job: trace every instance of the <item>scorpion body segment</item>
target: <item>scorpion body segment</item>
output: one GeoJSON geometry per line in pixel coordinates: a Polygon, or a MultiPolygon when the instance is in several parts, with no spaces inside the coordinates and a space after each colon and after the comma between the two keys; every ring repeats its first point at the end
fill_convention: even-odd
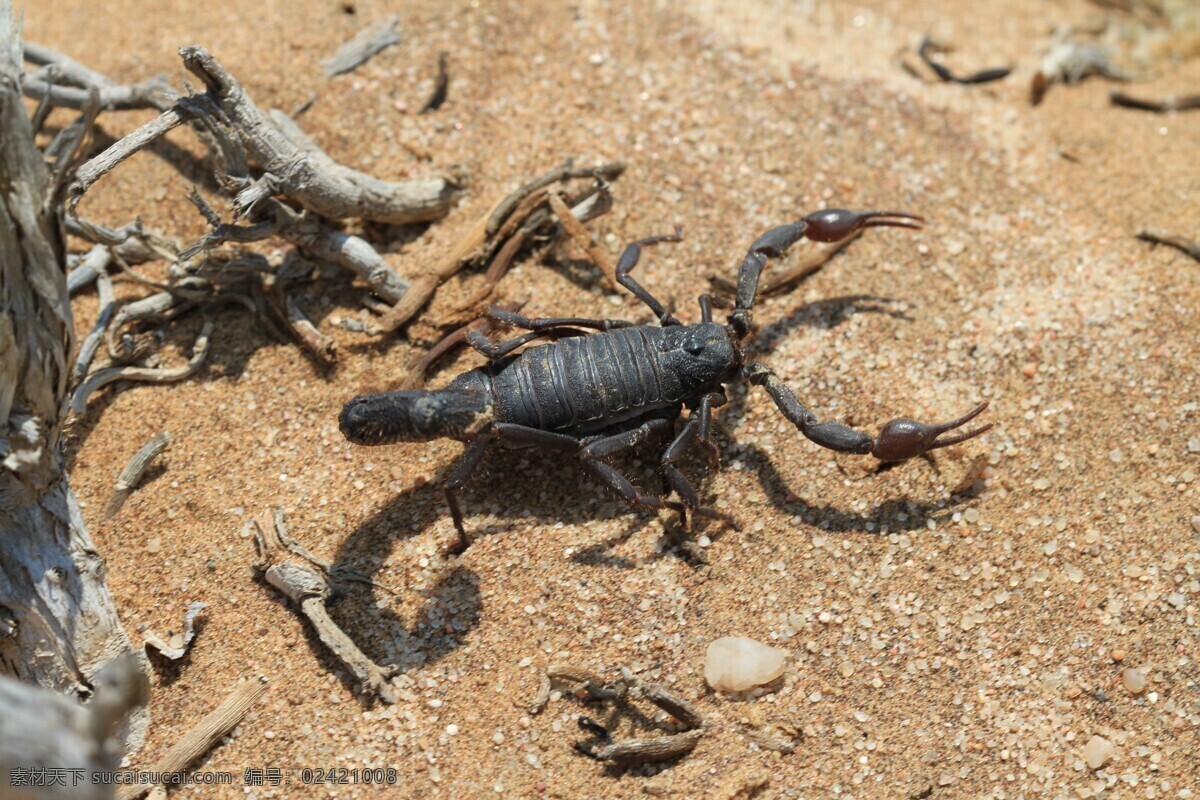
{"type": "Polygon", "coordinates": [[[403,391],[361,396],[346,404],[340,420],[343,433],[356,444],[373,445],[451,438],[465,440],[472,438],[486,422],[508,423],[545,431],[587,435],[658,412],[670,410],[736,376],[741,357],[724,326],[712,322],[673,327],[630,326],[530,348],[459,375],[446,389],[403,391]]]}
{"type": "Polygon", "coordinates": [[[751,314],[764,264],[802,238],[823,242],[839,241],[871,226],[920,228],[922,218],[898,212],[857,212],[831,208],[763,233],[751,246],[740,268],[736,301],[725,326],[712,321],[713,299],[701,296],[701,322],[684,326],[630,275],[644,246],[681,239],[679,234],[646,238],[628,245],[615,268],[618,282],[647,305],[660,325],[635,325],[625,321],[576,318],[529,318],[495,307],[488,313],[496,321],[528,331],[505,343],[493,344],[479,330],[467,334],[467,342],[489,358],[488,364],[461,374],[444,389],[389,392],[356,397],[343,408],[339,427],[350,441],[365,445],[450,438],[466,441],[467,449],[446,480],[446,495],[459,537],[454,549],[460,553],[468,544],[457,494],[493,442],[574,452],[590,473],[632,505],[647,508],[667,508],[737,523],[728,515],[700,503],[699,496],[677,465],[689,448],[699,445],[715,458],[718,450],[711,439],[712,410],[725,402],[724,385],[740,378],[765,389],[781,412],[810,441],[837,452],[873,455],[881,461],[900,461],[978,436],[992,425],[942,437],[982,413],[987,403],[948,423],[929,425],[908,419],[892,420],[875,438],[835,421],[820,421],[763,362],[744,363],[743,346],[752,333],[751,314]],[[686,422],[661,453],[662,475],[678,500],[642,493],[606,459],[672,433],[685,407],[690,411],[686,422]],[[555,342],[520,349],[544,337],[555,342]]]}

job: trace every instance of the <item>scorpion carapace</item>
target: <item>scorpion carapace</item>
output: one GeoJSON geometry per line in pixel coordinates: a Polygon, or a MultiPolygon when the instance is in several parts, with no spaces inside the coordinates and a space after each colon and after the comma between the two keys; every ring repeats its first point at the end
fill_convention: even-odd
{"type": "Polygon", "coordinates": [[[887,423],[875,438],[836,422],[820,422],[763,362],[743,363],[743,348],[752,331],[751,315],[763,266],[803,237],[818,242],[837,242],[867,227],[921,228],[922,217],[900,212],[857,212],[837,209],[821,211],[769,231],[754,241],[740,267],[735,305],[725,326],[713,321],[713,298],[700,297],[701,322],[685,326],[631,276],[645,246],[682,239],[680,233],[641,239],[627,246],[616,266],[617,281],[653,311],[659,325],[636,325],[625,321],[578,318],[530,318],[494,307],[488,314],[499,322],[528,332],[497,345],[475,330],[466,340],[490,360],[485,366],[463,373],[442,390],[402,391],[358,396],[345,405],[340,418],[340,429],[350,441],[365,445],[452,438],[467,442],[466,451],[450,472],[444,489],[459,537],[453,549],[460,553],[468,543],[457,495],[491,442],[575,452],[592,475],[635,507],[675,509],[686,520],[686,511],[738,525],[732,517],[704,504],[678,464],[690,447],[701,446],[715,460],[718,451],[712,439],[712,410],[725,402],[724,386],[740,376],[766,390],[784,416],[815,444],[842,453],[871,454],[883,461],[900,461],[975,437],[993,427],[989,424],[945,437],[984,411],[986,402],[954,421],[933,426],[902,418],[887,423]],[[662,474],[677,500],[642,493],[605,459],[673,433],[684,408],[689,410],[687,421],[661,453],[662,474]],[[521,350],[523,346],[545,337],[554,342],[521,350]]]}

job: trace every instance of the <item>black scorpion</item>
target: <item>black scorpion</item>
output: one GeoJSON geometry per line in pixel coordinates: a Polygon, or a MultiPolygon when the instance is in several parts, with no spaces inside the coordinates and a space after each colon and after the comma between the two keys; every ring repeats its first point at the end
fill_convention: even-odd
{"type": "Polygon", "coordinates": [[[467,340],[490,360],[487,365],[461,374],[444,389],[388,392],[358,396],[346,404],[340,416],[340,429],[352,443],[370,445],[452,438],[468,443],[465,452],[450,473],[444,489],[458,535],[453,551],[460,552],[469,544],[457,495],[492,442],[576,452],[587,471],[635,507],[675,509],[685,520],[687,511],[738,526],[730,516],[705,505],[678,465],[689,446],[703,446],[714,461],[718,451],[712,439],[712,410],[725,402],[724,385],[740,377],[765,388],[783,415],[814,443],[839,453],[870,454],[882,461],[900,461],[975,437],[992,428],[990,424],[940,439],[982,413],[987,402],[952,422],[928,425],[909,419],[894,419],[874,438],[834,421],[820,422],[763,362],[744,363],[744,346],[751,335],[751,314],[763,266],[802,238],[820,242],[837,242],[865,228],[883,226],[921,228],[923,218],[902,212],[857,212],[835,209],[813,213],[796,222],[771,229],[753,243],[740,267],[735,305],[725,326],[713,321],[714,298],[700,297],[701,323],[684,325],[630,275],[645,246],[682,239],[680,233],[637,240],[625,249],[616,267],[617,281],[652,310],[660,325],[636,325],[625,321],[578,318],[530,318],[494,307],[489,313],[496,320],[529,332],[497,345],[476,331],[467,340]],[[679,501],[642,493],[605,459],[672,432],[685,407],[690,411],[686,423],[662,453],[660,470],[679,501]],[[555,338],[552,343],[514,352],[539,338],[555,338]]]}

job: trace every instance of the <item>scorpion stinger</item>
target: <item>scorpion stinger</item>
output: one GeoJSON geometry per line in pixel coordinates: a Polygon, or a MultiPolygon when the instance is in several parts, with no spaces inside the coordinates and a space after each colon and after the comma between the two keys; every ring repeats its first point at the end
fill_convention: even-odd
{"type": "Polygon", "coordinates": [[[740,268],[735,309],[729,317],[729,324],[738,340],[748,338],[751,330],[751,311],[755,303],[760,275],[768,259],[780,257],[794,244],[804,237],[816,242],[830,243],[840,241],[868,227],[897,227],[920,229],[923,225],[923,217],[903,212],[889,212],[871,211],[858,212],[841,209],[828,209],[805,216],[796,222],[774,228],[759,237],[751,246],[740,268]]]}

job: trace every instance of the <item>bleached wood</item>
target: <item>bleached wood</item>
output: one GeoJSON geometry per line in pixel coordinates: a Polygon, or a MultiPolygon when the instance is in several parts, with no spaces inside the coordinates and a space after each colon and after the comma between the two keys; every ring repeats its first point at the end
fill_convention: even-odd
{"type": "MultiPolygon", "coordinates": [[[[65,421],[72,339],[72,317],[67,293],[61,210],[47,201],[52,181],[35,145],[21,90],[21,43],[8,1],[0,2],[0,621],[0,673],[71,696],[88,693],[102,667],[131,649],[104,581],[103,562],[87,532],[64,470],[61,433],[65,421]]],[[[139,742],[144,718],[133,738],[139,742]]]]}
{"type": "Polygon", "coordinates": [[[67,697],[0,675],[0,796],[8,800],[106,800],[113,797],[113,786],[96,779],[95,773],[115,769],[121,761],[120,724],[132,710],[144,705],[148,698],[148,683],[133,656],[127,656],[110,663],[95,679],[95,696],[89,704],[83,705],[67,697]],[[31,771],[35,769],[63,771],[65,785],[36,785],[31,771]]]}

